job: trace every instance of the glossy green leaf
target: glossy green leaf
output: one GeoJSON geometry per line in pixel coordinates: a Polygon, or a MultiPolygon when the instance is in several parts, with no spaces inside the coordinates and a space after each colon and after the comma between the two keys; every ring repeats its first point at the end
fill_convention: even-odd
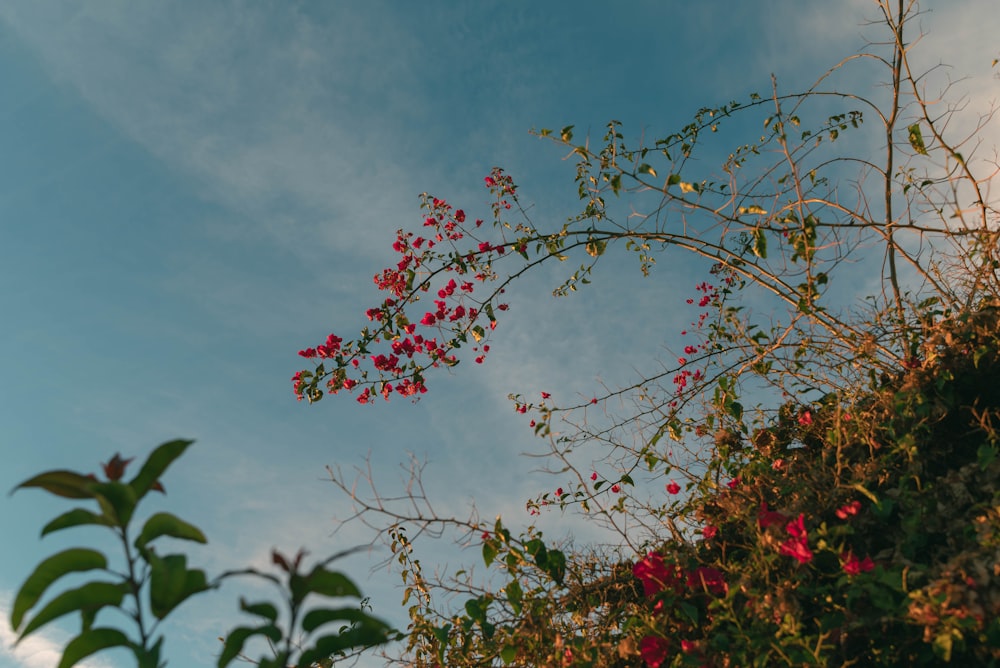
{"type": "Polygon", "coordinates": [[[42,528],[41,537],[63,529],[86,525],[90,525],[113,526],[115,524],[105,516],[81,508],[77,508],[67,512],[55,518],[42,528]]]}
{"type": "Polygon", "coordinates": [[[139,472],[129,485],[134,492],[137,499],[143,498],[163,474],[173,461],[180,457],[194,441],[188,440],[175,440],[161,444],[149,456],[139,472]]]}
{"type": "Polygon", "coordinates": [[[33,607],[52,583],[66,574],[106,568],[107,560],[103,554],[95,550],[83,548],[71,548],[50,557],[40,563],[22,585],[15,598],[11,613],[10,623],[15,630],[19,627],[25,613],[33,607]]]}
{"type": "Polygon", "coordinates": [[[207,540],[201,530],[169,513],[161,512],[153,515],[146,521],[139,536],[135,541],[135,546],[141,550],[151,541],[161,536],[166,536],[205,544],[207,540]]]}
{"type": "Polygon", "coordinates": [[[225,640],[223,650],[217,662],[218,668],[223,668],[228,665],[242,653],[246,640],[255,635],[263,635],[273,643],[281,642],[282,633],[275,625],[270,624],[254,628],[242,627],[235,628],[228,634],[225,640]]]}
{"type": "Polygon", "coordinates": [[[123,599],[126,591],[125,585],[98,581],[86,584],[78,588],[64,592],[48,603],[25,627],[20,633],[19,639],[23,638],[48,623],[71,612],[93,611],[108,606],[119,607],[123,599]]]}
{"type": "Polygon", "coordinates": [[[193,595],[209,589],[205,573],[197,569],[188,569],[186,555],[169,555],[162,558],[150,553],[148,556],[151,568],[151,573],[149,593],[150,599],[150,609],[159,620],[165,618],[171,611],[188,598],[193,595]]]}
{"type": "Polygon", "coordinates": [[[15,487],[13,491],[21,489],[34,487],[43,489],[54,495],[66,498],[84,499],[93,498],[90,487],[96,480],[92,478],[69,470],[54,470],[40,474],[21,483],[15,487]]]}
{"type": "Polygon", "coordinates": [[[70,641],[64,649],[58,668],[69,668],[76,665],[81,660],[92,655],[97,652],[112,647],[131,647],[132,643],[125,634],[116,629],[108,628],[94,628],[81,633],[70,641]]]}

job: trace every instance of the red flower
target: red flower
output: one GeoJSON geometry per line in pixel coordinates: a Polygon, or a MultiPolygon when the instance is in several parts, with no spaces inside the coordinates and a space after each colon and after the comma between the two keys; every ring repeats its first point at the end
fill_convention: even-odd
{"type": "Polygon", "coordinates": [[[874,563],[868,555],[864,559],[859,561],[852,551],[847,551],[840,555],[843,569],[846,574],[853,577],[863,572],[867,572],[874,569],[874,563]]]}
{"type": "Polygon", "coordinates": [[[798,424],[802,426],[810,426],[813,422],[811,414],[809,411],[805,411],[798,417],[798,424]]]}
{"type": "Polygon", "coordinates": [[[551,397],[551,394],[547,392],[541,392],[541,395],[542,399],[547,399],[551,397]]]}
{"type": "Polygon", "coordinates": [[[563,494],[563,490],[561,487],[556,490],[555,494],[557,498],[562,496],[563,494]]]}
{"type": "Polygon", "coordinates": [[[740,476],[738,476],[726,483],[727,487],[732,490],[739,486],[741,484],[742,480],[740,476]]]}
{"type": "Polygon", "coordinates": [[[593,471],[590,477],[592,481],[596,481],[598,477],[598,475],[596,471],[593,471]]]}
{"type": "Polygon", "coordinates": [[[649,552],[645,558],[637,562],[633,567],[633,573],[643,584],[644,594],[648,597],[655,596],[668,587],[676,591],[679,584],[678,570],[675,565],[666,566],[662,556],[654,552],[649,552]]]}
{"type": "Polygon", "coordinates": [[[718,532],[718,527],[712,525],[708,525],[702,528],[703,539],[710,540],[716,536],[718,532]]]}
{"type": "Polygon", "coordinates": [[[687,578],[687,585],[691,590],[699,589],[706,590],[715,595],[723,596],[727,594],[728,590],[728,586],[722,573],[716,569],[711,567],[699,567],[689,572],[687,578]]]}
{"type": "Polygon", "coordinates": [[[669,644],[667,640],[658,636],[649,635],[641,639],[639,647],[641,656],[648,668],[659,668],[666,664],[668,658],[669,644]]]}
{"type": "Polygon", "coordinates": [[[779,553],[786,556],[791,556],[803,564],[809,563],[813,559],[813,554],[808,546],[807,537],[807,532],[804,526],[804,515],[800,513],[799,517],[786,525],[786,530],[792,536],[779,547],[779,553]]]}
{"type": "Polygon", "coordinates": [[[614,484],[611,488],[611,492],[616,494],[619,493],[621,488],[618,484],[614,484]]]}
{"type": "Polygon", "coordinates": [[[862,506],[861,501],[855,500],[837,509],[835,512],[836,516],[844,521],[850,516],[857,515],[862,506]]]}
{"type": "Polygon", "coordinates": [[[770,526],[777,524],[785,524],[789,518],[784,514],[774,511],[769,511],[766,503],[761,503],[761,509],[758,514],[758,522],[759,526],[762,530],[766,529],[770,526]]]}
{"type": "Polygon", "coordinates": [[[668,484],[666,486],[666,491],[670,494],[675,495],[679,493],[681,489],[679,485],[673,480],[668,484]]]}

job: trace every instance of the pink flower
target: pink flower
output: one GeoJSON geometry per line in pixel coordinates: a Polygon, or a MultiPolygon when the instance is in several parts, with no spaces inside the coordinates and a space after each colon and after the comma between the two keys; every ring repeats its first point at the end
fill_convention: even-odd
{"type": "Polygon", "coordinates": [[[798,424],[802,426],[807,426],[812,425],[813,421],[812,418],[811,413],[807,410],[800,415],[798,419],[798,424]]]}
{"type": "Polygon", "coordinates": [[[611,492],[616,494],[619,493],[621,488],[618,484],[614,484],[611,488],[611,492]]]}
{"type": "Polygon", "coordinates": [[[712,525],[708,525],[702,528],[703,539],[710,540],[716,536],[718,532],[718,527],[712,525]]]}
{"type": "Polygon", "coordinates": [[[642,582],[644,593],[647,597],[654,597],[665,589],[670,588],[676,591],[679,585],[678,568],[674,565],[666,566],[662,556],[654,552],[649,552],[646,557],[636,563],[633,567],[633,574],[642,582]]]}
{"type": "Polygon", "coordinates": [[[852,551],[846,551],[839,556],[842,563],[842,567],[846,574],[853,577],[863,572],[867,572],[874,569],[874,564],[870,557],[866,556],[864,559],[859,561],[852,551]]]}
{"type": "Polygon", "coordinates": [[[673,480],[668,484],[666,486],[666,491],[670,494],[675,495],[679,493],[681,489],[679,485],[673,480]]]}
{"type": "Polygon", "coordinates": [[[790,522],[786,526],[786,531],[792,536],[779,547],[779,553],[786,556],[791,556],[803,564],[809,563],[813,559],[813,554],[808,546],[807,536],[807,532],[804,526],[804,515],[800,514],[798,518],[790,522]]]}
{"type": "Polygon", "coordinates": [[[563,494],[563,490],[561,487],[557,489],[555,493],[556,497],[561,497],[563,494]]]}
{"type": "Polygon", "coordinates": [[[547,399],[551,397],[551,394],[547,392],[540,392],[542,399],[547,399]]]}
{"type": "Polygon", "coordinates": [[[836,516],[845,521],[848,517],[857,515],[862,506],[861,501],[855,500],[837,509],[835,512],[836,516]]]}
{"type": "Polygon", "coordinates": [[[649,635],[641,639],[639,647],[641,656],[648,668],[659,668],[666,664],[668,658],[669,644],[667,640],[658,636],[649,635]]]}

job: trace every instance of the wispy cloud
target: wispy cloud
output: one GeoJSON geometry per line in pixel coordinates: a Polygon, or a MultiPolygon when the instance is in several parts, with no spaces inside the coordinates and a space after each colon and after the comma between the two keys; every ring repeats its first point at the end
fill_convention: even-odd
{"type": "MultiPolygon", "coordinates": [[[[52,631],[37,632],[27,637],[15,647],[17,636],[10,626],[8,601],[12,601],[12,595],[8,592],[0,592],[0,666],[7,668],[51,668],[58,665],[66,639],[62,634],[52,631]]],[[[78,664],[79,668],[114,668],[113,664],[97,659],[89,659],[78,664]]]]}

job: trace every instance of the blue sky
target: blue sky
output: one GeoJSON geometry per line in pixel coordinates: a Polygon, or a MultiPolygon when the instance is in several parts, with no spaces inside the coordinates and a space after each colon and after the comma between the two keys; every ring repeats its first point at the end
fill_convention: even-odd
{"type": "MultiPolygon", "coordinates": [[[[211,542],[191,558],[211,571],[264,562],[272,546],[324,555],[368,540],[360,525],[330,534],[350,506],[324,478],[326,465],[358,466],[369,452],[385,491],[396,491],[409,450],[428,460],[427,486],[440,510],[462,516],[474,500],[486,518],[502,512],[512,526],[528,522],[523,501],[560,483],[517,454],[538,446],[505,397],[512,392],[591,396],[600,383],[623,385],[670,344],[690,317],[681,311],[693,268],[680,264],[661,267],[644,282],[634,266],[608,263],[589,292],[558,303],[547,296],[559,277],[549,273],[524,287],[486,365],[437,376],[425,401],[362,408],[345,399],[309,406],[294,402],[288,377],[301,366],[295,351],[323,340],[332,329],[349,335],[364,325],[363,311],[379,299],[369,277],[390,262],[395,229],[419,224],[418,194],[431,191],[482,215],[488,211],[481,178],[499,164],[516,178],[536,220],[560,221],[575,212],[571,165],[553,145],[528,136],[529,128],[569,125],[600,135],[611,117],[626,122],[626,132],[668,134],[702,107],[767,89],[771,71],[790,87],[810,82],[825,67],[860,48],[875,6],[862,0],[833,3],[783,1],[682,3],[646,2],[449,3],[16,2],[0,4],[0,304],[5,324],[0,330],[0,412],[5,458],[0,489],[48,468],[94,469],[115,452],[142,457],[160,442],[181,436],[198,442],[165,478],[168,496],[155,502],[203,527],[211,542]]],[[[973,107],[982,109],[998,90],[989,70],[998,29],[994,3],[985,0],[927,2],[925,62],[948,62],[966,82],[973,107]]],[[[63,507],[30,490],[5,499],[0,518],[0,613],[35,563],[85,533],[37,540],[38,529],[63,507]]],[[[172,666],[211,665],[224,629],[236,622],[237,589],[230,587],[197,602],[171,627],[167,647],[172,666]]],[[[373,598],[376,613],[401,623],[397,574],[367,571],[385,552],[343,561],[343,567],[373,598]]],[[[52,666],[51,653],[71,627],[57,628],[13,653],[6,623],[0,631],[0,668],[52,666]]],[[[473,563],[477,555],[449,544],[424,546],[426,563],[473,563]]],[[[539,521],[557,536],[563,520],[554,512],[539,521]]],[[[130,665],[119,655],[89,666],[130,665]]]]}

